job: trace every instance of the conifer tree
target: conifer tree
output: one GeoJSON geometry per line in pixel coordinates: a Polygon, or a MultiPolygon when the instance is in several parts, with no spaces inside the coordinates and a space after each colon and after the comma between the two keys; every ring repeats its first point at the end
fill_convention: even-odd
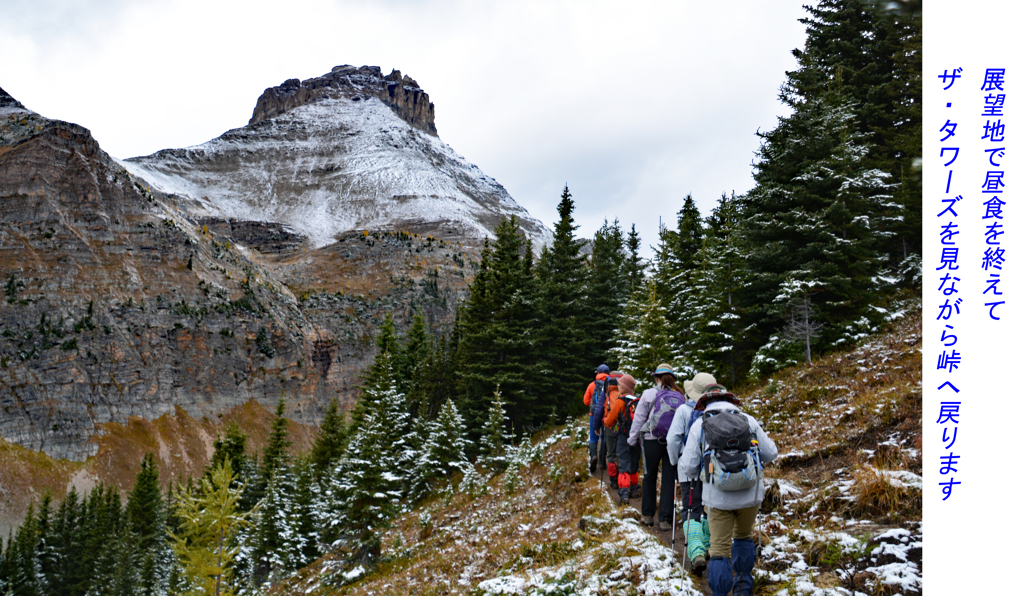
{"type": "Polygon", "coordinates": [[[362,375],[363,388],[350,413],[351,428],[356,428],[361,425],[364,417],[373,404],[371,394],[367,392],[367,388],[376,387],[385,376],[392,378],[395,355],[401,350],[391,313],[387,313],[376,339],[378,352],[370,366],[362,375]]]}
{"type": "Polygon", "coordinates": [[[454,402],[449,399],[442,408],[437,419],[427,424],[427,438],[421,450],[416,466],[429,476],[450,478],[452,474],[468,462],[467,452],[471,445],[467,438],[466,425],[454,402]]]}
{"type": "MultiPolygon", "coordinates": [[[[419,374],[414,377],[408,397],[410,412],[418,418],[431,419],[435,417],[446,399],[451,395],[453,389],[458,383],[455,368],[455,360],[458,354],[458,343],[442,336],[435,341],[419,374]]],[[[453,328],[453,336],[460,323],[457,313],[453,328]]]]}
{"type": "Polygon", "coordinates": [[[381,447],[385,431],[385,422],[373,411],[368,411],[361,426],[355,429],[344,455],[337,463],[330,479],[329,493],[332,527],[326,532],[329,540],[340,538],[354,556],[369,564],[380,551],[380,546],[378,530],[394,515],[396,501],[402,494],[397,490],[381,490],[390,482],[385,477],[389,469],[389,463],[381,447]]]}
{"type": "MultiPolygon", "coordinates": [[[[559,220],[556,224],[552,244],[543,248],[537,272],[539,286],[537,310],[540,316],[539,365],[531,373],[537,380],[543,400],[534,403],[532,420],[547,421],[553,414],[559,418],[582,412],[584,406],[580,398],[580,390],[592,376],[592,371],[599,363],[588,361],[580,355],[593,354],[593,342],[588,333],[588,317],[593,317],[586,300],[585,257],[581,253],[581,244],[573,235],[577,228],[572,215],[575,206],[567,185],[563,191],[558,207],[559,220]]],[[[509,399],[513,404],[514,395],[510,390],[509,399]]],[[[511,389],[506,383],[501,386],[511,389]]]]}
{"type": "Polygon", "coordinates": [[[480,268],[469,289],[470,293],[460,312],[458,330],[460,337],[457,354],[458,390],[461,405],[471,428],[480,429],[486,418],[490,393],[496,384],[501,383],[508,398],[510,416],[517,427],[540,424],[548,415],[546,407],[538,401],[539,393],[535,384],[535,370],[539,346],[537,340],[537,307],[532,270],[532,247],[520,230],[516,218],[504,218],[495,231],[496,238],[493,244],[486,242],[481,257],[480,268]]]}
{"type": "Polygon", "coordinates": [[[628,326],[618,331],[615,351],[618,356],[620,370],[633,376],[637,381],[637,393],[653,385],[650,374],[660,363],[671,362],[671,347],[667,330],[666,310],[661,304],[655,282],[648,279],[644,286],[632,296],[626,307],[626,313],[624,320],[629,322],[628,326]]]}
{"type": "Polygon", "coordinates": [[[495,390],[485,426],[484,426],[480,441],[480,451],[481,455],[478,459],[491,476],[495,475],[501,472],[507,464],[506,450],[512,443],[513,436],[508,427],[508,420],[505,410],[505,405],[499,384],[495,390]]]}
{"type": "Polygon", "coordinates": [[[261,476],[265,479],[269,479],[276,471],[287,463],[287,449],[291,444],[288,438],[287,421],[285,414],[285,401],[282,396],[278,402],[267,445],[263,452],[263,456],[261,464],[261,476]]]}
{"type": "Polygon", "coordinates": [[[167,547],[163,507],[163,500],[153,454],[148,452],[142,460],[140,472],[136,476],[136,480],[125,507],[126,526],[129,532],[126,536],[125,546],[131,555],[130,568],[137,573],[138,591],[144,596],[166,593],[170,559],[170,553],[167,547]]]}
{"type": "Polygon", "coordinates": [[[741,244],[738,207],[735,197],[728,197],[723,193],[719,203],[706,220],[707,234],[704,245],[700,252],[683,302],[690,324],[680,339],[681,352],[696,371],[708,372],[732,386],[742,375],[744,354],[750,351],[739,298],[747,285],[746,257],[741,244]]]}
{"type": "Polygon", "coordinates": [[[318,476],[323,474],[342,454],[346,440],[346,426],[343,416],[339,411],[339,400],[333,397],[326,410],[315,440],[310,452],[310,460],[318,476]]]}
{"type": "Polygon", "coordinates": [[[683,344],[691,332],[693,324],[692,313],[686,309],[685,302],[694,280],[699,252],[703,245],[704,235],[703,220],[692,196],[688,194],[677,215],[677,226],[675,230],[665,228],[661,230],[656,255],[656,269],[654,274],[661,304],[666,308],[666,317],[669,322],[667,333],[672,346],[671,357],[686,362],[690,361],[683,344]]]}
{"type": "Polygon", "coordinates": [[[856,132],[851,107],[842,94],[807,100],[775,130],[765,134],[755,173],[756,186],[744,197],[744,234],[749,244],[748,263],[752,272],[750,307],[762,338],[779,330],[789,316],[777,306],[782,283],[790,279],[817,287],[815,307],[829,324],[821,333],[821,346],[830,347],[850,339],[847,327],[861,318],[873,316],[869,307],[880,293],[875,281],[885,259],[880,251],[888,223],[884,215],[893,195],[886,173],[863,165],[868,150],[861,133],[856,132]]]}
{"type": "Polygon", "coordinates": [[[396,385],[400,392],[407,395],[416,376],[420,373],[428,358],[432,347],[432,340],[421,310],[417,309],[410,327],[404,339],[399,345],[393,360],[396,385]]]}
{"type": "Polygon", "coordinates": [[[636,230],[635,224],[633,224],[627,237],[625,245],[627,255],[623,261],[621,274],[628,282],[628,286],[625,296],[631,296],[641,285],[645,277],[647,266],[644,259],[640,257],[639,252],[641,245],[641,239],[639,234],[636,230]]]}
{"type": "Polygon", "coordinates": [[[266,489],[266,494],[254,511],[252,523],[239,541],[247,546],[240,553],[241,567],[247,570],[249,587],[260,590],[268,583],[276,583],[281,577],[297,568],[302,552],[311,536],[300,534],[298,526],[299,516],[293,500],[297,484],[289,466],[281,468],[271,477],[266,489]]]}
{"type": "Polygon", "coordinates": [[[230,596],[236,593],[237,587],[234,580],[233,562],[240,549],[233,541],[234,536],[246,523],[247,514],[240,512],[237,507],[241,494],[241,489],[232,487],[232,472],[228,461],[215,468],[210,478],[204,477],[201,482],[201,491],[187,491],[179,494],[176,509],[181,522],[180,531],[171,535],[172,549],[179,559],[185,580],[184,593],[197,596],[230,596]]]}
{"type": "Polygon", "coordinates": [[[587,362],[605,362],[612,370],[617,368],[617,359],[610,351],[614,344],[614,331],[620,326],[624,305],[629,296],[626,284],[619,276],[626,258],[622,231],[616,218],[613,224],[608,224],[607,219],[595,234],[588,272],[587,289],[588,310],[591,314],[591,319],[585,322],[592,341],[590,346],[594,352],[585,356],[587,362]]]}

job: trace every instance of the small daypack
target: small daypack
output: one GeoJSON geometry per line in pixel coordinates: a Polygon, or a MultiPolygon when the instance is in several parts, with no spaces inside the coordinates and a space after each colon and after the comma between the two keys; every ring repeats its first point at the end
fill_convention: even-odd
{"type": "Polygon", "coordinates": [[[659,389],[651,409],[648,420],[641,431],[650,432],[656,439],[664,441],[668,434],[676,410],[687,401],[683,395],[676,391],[668,389],[659,389]]]}
{"type": "Polygon", "coordinates": [[[702,413],[701,443],[703,448],[703,454],[700,479],[713,485],[720,490],[729,491],[749,489],[759,482],[763,474],[763,467],[761,463],[759,449],[750,429],[749,419],[737,409],[706,411],[702,413]]]}
{"type": "Polygon", "coordinates": [[[601,416],[604,411],[604,405],[607,394],[607,376],[606,379],[596,380],[594,381],[595,385],[590,404],[590,412],[591,416],[601,416]]]}
{"type": "Polygon", "coordinates": [[[616,423],[616,429],[619,434],[628,435],[630,432],[632,422],[635,416],[635,412],[639,399],[634,395],[624,396],[620,394],[618,399],[625,402],[618,415],[616,423]]]}

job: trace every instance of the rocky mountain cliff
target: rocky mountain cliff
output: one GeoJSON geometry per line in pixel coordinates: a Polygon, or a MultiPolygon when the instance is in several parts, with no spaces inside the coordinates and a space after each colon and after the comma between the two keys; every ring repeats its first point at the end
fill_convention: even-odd
{"type": "Polygon", "coordinates": [[[453,241],[477,243],[489,236],[504,215],[515,215],[537,247],[551,240],[551,232],[514,202],[502,186],[452,150],[436,134],[433,104],[414,80],[395,71],[384,77],[378,67],[339,66],[323,76],[300,82],[294,78],[262,93],[249,124],[201,145],[126,160],[122,165],[157,189],[190,199],[190,212],[203,217],[279,223],[308,238],[312,247],[320,248],[335,242],[339,234],[354,231],[399,229],[453,241]]]}
{"type": "Polygon", "coordinates": [[[360,372],[375,354],[374,335],[385,314],[392,313],[401,329],[419,309],[435,329],[448,326],[472,272],[480,241],[506,213],[520,216],[525,231],[540,243],[551,234],[510,199],[502,187],[440,142],[434,129],[432,105],[414,81],[395,72],[384,78],[376,68],[339,67],[326,76],[267,90],[257,104],[252,123],[201,146],[120,162],[105,153],[85,127],[36,115],[0,89],[0,274],[6,291],[0,305],[0,439],[55,457],[80,461],[97,453],[106,424],[181,414],[212,419],[251,401],[271,410],[281,397],[287,401],[287,415],[297,422],[316,422],[332,396],[347,404],[356,397],[360,372]]]}

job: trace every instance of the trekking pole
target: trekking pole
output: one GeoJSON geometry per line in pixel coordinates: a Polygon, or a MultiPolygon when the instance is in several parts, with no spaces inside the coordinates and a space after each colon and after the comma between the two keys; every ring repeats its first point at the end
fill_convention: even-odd
{"type": "Polygon", "coordinates": [[[672,524],[671,547],[675,554],[675,544],[676,522],[676,502],[675,504],[677,489],[678,491],[678,480],[674,481],[673,490],[672,513],[672,524]]]}
{"type": "MultiPolygon", "coordinates": [[[[684,548],[686,551],[686,556],[684,560],[689,560],[688,549],[688,530],[691,520],[693,497],[693,481],[688,481],[687,484],[689,488],[689,495],[687,507],[687,519],[684,528],[684,548]]],[[[692,560],[690,563],[692,569],[692,560]]]]}

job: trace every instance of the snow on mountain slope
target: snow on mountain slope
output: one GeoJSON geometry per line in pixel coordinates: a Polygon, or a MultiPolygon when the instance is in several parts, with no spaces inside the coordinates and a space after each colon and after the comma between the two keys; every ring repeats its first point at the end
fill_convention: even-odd
{"type": "MultiPolygon", "coordinates": [[[[501,185],[456,153],[438,137],[408,123],[388,105],[364,85],[342,81],[340,87],[335,76],[329,80],[333,87],[319,86],[320,95],[285,112],[230,131],[207,143],[184,149],[173,149],[123,161],[124,167],[162,191],[194,198],[197,216],[278,222],[308,236],[317,248],[333,243],[337,234],[360,229],[405,230],[450,239],[478,240],[493,236],[492,231],[504,215],[515,215],[536,246],[549,242],[552,233],[517,204],[501,185]]],[[[295,89],[296,82],[266,92],[295,89]]],[[[330,75],[302,82],[302,86],[327,79],[330,75]]],[[[379,74],[379,68],[362,67],[369,72],[379,74]]]]}

